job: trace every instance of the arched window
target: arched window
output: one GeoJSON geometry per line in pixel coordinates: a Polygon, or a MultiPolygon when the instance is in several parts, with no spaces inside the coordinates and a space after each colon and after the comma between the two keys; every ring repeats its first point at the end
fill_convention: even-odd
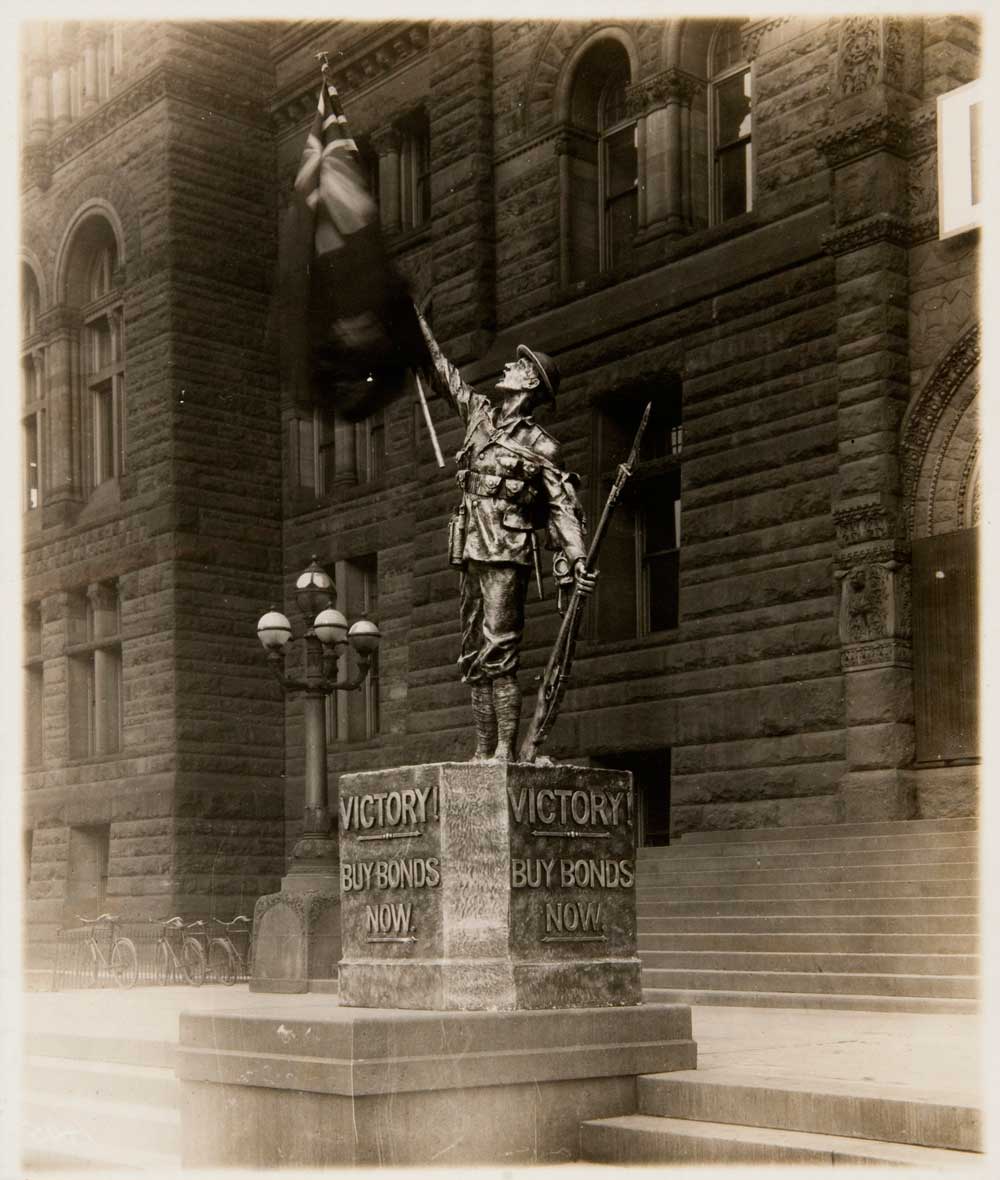
{"type": "Polygon", "coordinates": [[[21,431],[22,437],[22,507],[24,511],[33,511],[41,506],[44,441],[45,437],[44,396],[44,350],[33,338],[37,335],[40,306],[40,293],[35,275],[25,264],[22,268],[22,332],[23,342],[21,359],[22,387],[21,431]]]}
{"type": "Polygon", "coordinates": [[[568,272],[572,281],[625,264],[631,257],[633,239],[637,226],[638,161],[636,120],[627,113],[625,98],[631,75],[628,54],[620,42],[610,39],[596,43],[581,59],[575,72],[570,99],[570,126],[573,133],[568,140],[567,210],[570,221],[568,240],[569,260],[568,272]]]}
{"type": "Polygon", "coordinates": [[[752,175],[752,93],[751,70],[743,55],[740,34],[746,20],[721,21],[710,43],[708,68],[711,187],[711,215],[713,223],[718,223],[747,212],[753,207],[752,175]]]}
{"type": "Polygon", "coordinates": [[[121,475],[125,467],[125,354],[123,311],[120,292],[115,286],[115,275],[118,265],[117,243],[110,226],[104,218],[96,216],[86,220],[80,228],[72,249],[67,284],[68,303],[81,311],[80,368],[86,425],[84,466],[92,490],[121,475]]]}

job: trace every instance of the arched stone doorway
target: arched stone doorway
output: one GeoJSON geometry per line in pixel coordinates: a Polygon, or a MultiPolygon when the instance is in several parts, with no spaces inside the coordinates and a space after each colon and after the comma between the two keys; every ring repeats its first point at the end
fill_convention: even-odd
{"type": "Polygon", "coordinates": [[[912,603],[915,759],[918,813],[922,816],[970,814],[976,810],[976,768],[979,758],[978,692],[979,669],[978,582],[979,459],[978,396],[979,333],[974,327],[944,358],[908,411],[902,434],[903,481],[912,551],[912,603]]]}

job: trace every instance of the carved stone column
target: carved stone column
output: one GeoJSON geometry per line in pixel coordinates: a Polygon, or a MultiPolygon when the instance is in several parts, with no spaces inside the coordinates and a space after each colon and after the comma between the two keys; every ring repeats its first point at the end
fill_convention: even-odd
{"type": "Polygon", "coordinates": [[[371,139],[379,158],[379,182],[380,216],[382,227],[387,233],[395,233],[401,229],[400,149],[402,136],[396,127],[386,127],[377,130],[372,134],[371,139]]]}
{"type": "Polygon", "coordinates": [[[356,431],[354,423],[342,418],[338,415],[335,419],[334,426],[335,470],[334,483],[338,486],[356,484],[358,479],[357,462],[356,431]]]}
{"type": "Polygon", "coordinates": [[[39,328],[49,341],[47,352],[47,392],[49,423],[49,437],[47,491],[43,503],[43,523],[48,524],[66,522],[82,499],[80,472],[80,440],[76,436],[75,423],[81,419],[77,393],[80,320],[77,312],[64,306],[55,308],[43,317],[39,328]]]}
{"type": "Polygon", "coordinates": [[[51,130],[50,105],[50,67],[45,26],[39,23],[27,25],[28,53],[28,99],[29,105],[27,134],[24,149],[24,162],[25,172],[30,182],[38,185],[43,191],[48,188],[51,180],[51,171],[48,161],[48,143],[51,130]]]}
{"type": "Polygon", "coordinates": [[[80,39],[83,49],[83,64],[82,111],[86,113],[98,106],[97,49],[100,33],[98,26],[91,21],[82,27],[80,39]]]}
{"type": "Polygon", "coordinates": [[[53,133],[57,135],[68,128],[72,120],[70,100],[70,68],[78,56],[77,34],[75,23],[63,26],[54,62],[54,71],[52,76],[53,126],[53,133]]]}
{"type": "Polygon", "coordinates": [[[645,240],[661,236],[678,237],[691,230],[691,202],[690,113],[692,100],[704,83],[674,66],[655,76],[636,83],[629,88],[627,100],[630,112],[635,114],[644,128],[644,160],[641,172],[645,179],[645,199],[640,205],[639,231],[645,240]]]}
{"type": "Polygon", "coordinates": [[[845,820],[902,819],[914,815],[912,674],[910,640],[909,552],[900,510],[899,428],[909,399],[907,165],[909,119],[919,87],[919,23],[896,18],[858,16],[841,20],[835,89],[827,129],[818,142],[832,171],[833,227],[825,244],[836,259],[839,463],[833,510],[838,540],[839,621],[845,688],[848,768],[841,785],[845,820]]]}

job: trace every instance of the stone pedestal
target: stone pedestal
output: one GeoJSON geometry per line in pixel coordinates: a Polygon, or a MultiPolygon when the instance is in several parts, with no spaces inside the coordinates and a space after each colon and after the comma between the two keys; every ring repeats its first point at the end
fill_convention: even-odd
{"type": "Polygon", "coordinates": [[[339,1007],[329,996],[303,996],[269,1000],[264,1011],[223,1011],[181,1015],[177,1070],[181,1083],[183,1162],[186,1167],[305,1168],[348,1166],[446,1166],[557,1164],[578,1160],[581,1121],[635,1112],[637,1075],[695,1068],[697,1059],[688,1006],[659,1005],[565,1011],[473,1012],[413,1012],[339,1007]]]}
{"type": "Polygon", "coordinates": [[[258,898],[254,913],[254,946],[250,985],[251,992],[301,993],[310,991],[333,992],[337,991],[337,966],[342,950],[339,883],[335,838],[306,835],[296,844],[291,871],[282,879],[282,891],[258,898]]]}
{"type": "Polygon", "coordinates": [[[340,977],[340,1003],[360,1007],[451,1010],[555,1009],[633,1005],[641,1001],[635,918],[635,805],[629,773],[569,766],[543,767],[528,764],[444,763],[341,776],[340,783],[340,856],[343,944],[340,977]]]}

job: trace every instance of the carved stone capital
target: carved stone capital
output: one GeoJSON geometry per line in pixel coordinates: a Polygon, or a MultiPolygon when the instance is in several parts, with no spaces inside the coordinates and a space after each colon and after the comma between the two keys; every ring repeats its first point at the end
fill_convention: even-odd
{"type": "Polygon", "coordinates": [[[843,548],[867,542],[894,539],[898,534],[898,505],[896,497],[873,493],[869,495],[855,496],[841,501],[834,506],[833,514],[839,548],[843,548]]]}
{"type": "Polygon", "coordinates": [[[657,75],[637,81],[626,89],[626,107],[629,114],[641,115],[672,103],[689,105],[705,84],[694,76],[676,67],[671,67],[657,75]]]}
{"type": "Polygon", "coordinates": [[[37,186],[42,192],[47,191],[50,186],[52,177],[52,168],[47,144],[27,144],[23,151],[23,167],[22,176],[24,184],[28,187],[37,186]]]}
{"type": "Polygon", "coordinates": [[[39,334],[44,337],[48,337],[61,334],[74,335],[79,331],[82,321],[78,310],[67,305],[61,304],[51,308],[40,317],[38,326],[39,334]]]}
{"type": "Polygon", "coordinates": [[[86,592],[87,599],[92,609],[96,612],[108,612],[116,610],[118,597],[116,584],[107,582],[99,582],[88,585],[86,592]]]}
{"type": "Polygon", "coordinates": [[[823,236],[822,243],[827,252],[836,256],[845,254],[879,243],[886,242],[903,247],[908,247],[911,239],[911,232],[909,226],[899,218],[885,213],[830,231],[823,236]]]}
{"type": "Polygon", "coordinates": [[[385,126],[373,130],[369,136],[371,143],[380,158],[390,154],[399,154],[402,142],[402,135],[398,127],[392,126],[385,126]]]}

